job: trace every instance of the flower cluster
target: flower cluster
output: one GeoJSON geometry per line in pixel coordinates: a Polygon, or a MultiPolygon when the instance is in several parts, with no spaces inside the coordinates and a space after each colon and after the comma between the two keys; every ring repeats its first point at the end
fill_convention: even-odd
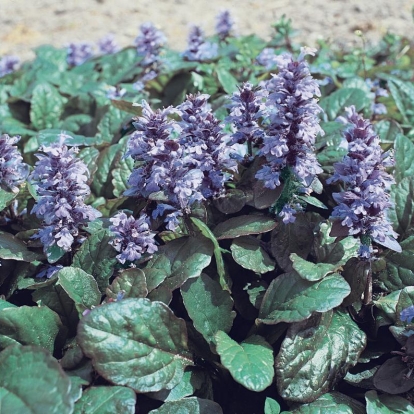
{"type": "Polygon", "coordinates": [[[234,21],[229,11],[228,10],[224,10],[217,15],[216,20],[216,32],[219,37],[219,39],[223,41],[224,40],[231,36],[231,33],[233,29],[234,23],[234,21]]]}
{"type": "Polygon", "coordinates": [[[186,101],[176,109],[170,107],[162,110],[153,111],[145,100],[142,104],[143,110],[142,115],[133,125],[138,129],[131,135],[126,156],[131,156],[137,163],[137,167],[132,172],[128,182],[130,187],[124,194],[131,196],[139,196],[147,198],[155,192],[163,195],[157,198],[162,201],[153,212],[153,218],[167,213],[165,220],[168,228],[172,230],[177,227],[179,218],[183,213],[188,213],[194,203],[222,194],[227,176],[222,172],[223,168],[234,168],[234,161],[227,158],[224,137],[220,123],[213,115],[207,103],[208,95],[188,95],[186,101]],[[173,112],[178,113],[181,117],[181,122],[169,120],[168,115],[173,112]]]}
{"type": "Polygon", "coordinates": [[[21,138],[18,136],[10,137],[8,134],[4,134],[0,136],[0,187],[11,190],[14,192],[18,192],[18,185],[22,184],[27,178],[29,171],[28,165],[23,162],[23,158],[15,145],[21,138]]]}
{"type": "Polygon", "coordinates": [[[263,137],[264,131],[259,124],[259,120],[264,117],[266,109],[264,101],[267,96],[267,91],[259,86],[254,87],[253,85],[247,82],[240,87],[238,92],[233,93],[231,100],[230,110],[231,110],[230,114],[226,119],[226,121],[232,123],[235,129],[235,132],[232,136],[232,143],[237,143],[241,144],[248,142],[255,144],[259,144],[263,137]]]}
{"type": "Polygon", "coordinates": [[[70,43],[67,48],[67,57],[66,59],[69,65],[73,66],[77,66],[82,64],[88,60],[93,57],[94,53],[92,44],[88,42],[81,42],[77,43],[70,43]]]}
{"type": "Polygon", "coordinates": [[[10,73],[14,72],[17,68],[20,62],[19,58],[15,56],[10,55],[6,55],[0,59],[0,77],[2,77],[10,73]]]}
{"type": "Polygon", "coordinates": [[[115,238],[110,243],[120,254],[116,256],[119,262],[123,264],[127,261],[133,262],[140,259],[145,253],[152,254],[158,250],[154,240],[155,233],[150,231],[149,222],[149,217],[142,213],[137,220],[132,216],[128,217],[124,212],[120,212],[110,219],[111,224],[113,225],[108,228],[115,234],[115,238]]]}
{"type": "Polygon", "coordinates": [[[99,51],[102,54],[112,54],[116,53],[119,49],[119,47],[115,39],[115,38],[114,34],[110,33],[109,33],[99,40],[97,43],[99,51]]]}
{"type": "Polygon", "coordinates": [[[79,233],[80,226],[84,225],[100,216],[101,213],[84,203],[85,198],[89,195],[90,191],[87,181],[88,170],[85,164],[75,157],[77,150],[73,148],[69,149],[64,143],[67,136],[62,133],[59,142],[51,145],[42,147],[43,154],[36,154],[38,160],[32,173],[29,178],[36,187],[38,198],[32,212],[39,218],[43,220],[44,226],[34,237],[39,238],[44,246],[44,250],[56,245],[66,251],[70,251],[75,238],[79,233]]]}
{"type": "Polygon", "coordinates": [[[304,58],[308,54],[314,54],[314,49],[302,48],[298,60],[294,60],[288,53],[278,57],[278,63],[279,73],[266,83],[266,88],[269,95],[266,103],[267,107],[267,123],[265,127],[265,134],[262,147],[258,154],[265,157],[267,162],[256,174],[256,178],[263,181],[266,188],[274,189],[281,184],[280,177],[282,172],[290,171],[302,188],[298,190],[306,193],[310,192],[309,187],[317,174],[323,172],[313,151],[313,147],[317,134],[324,134],[319,124],[318,114],[322,111],[314,96],[320,96],[319,86],[310,74],[308,65],[304,58]]]}
{"type": "Polygon", "coordinates": [[[188,46],[186,51],[181,55],[189,61],[201,61],[213,59],[217,56],[218,52],[217,44],[206,41],[202,29],[198,26],[195,25],[191,27],[188,38],[188,46]]]}
{"type": "Polygon", "coordinates": [[[414,306],[412,305],[402,310],[400,314],[400,320],[404,322],[405,320],[407,323],[411,323],[411,322],[414,317],[414,306]]]}
{"type": "Polygon", "coordinates": [[[344,183],[345,188],[343,192],[332,194],[338,205],[333,209],[332,217],[340,220],[342,226],[346,228],[349,235],[361,235],[362,246],[359,253],[361,257],[369,259],[373,250],[370,245],[370,239],[380,244],[385,245],[397,251],[401,249],[398,243],[394,240],[398,235],[394,232],[386,214],[386,210],[391,207],[390,196],[387,191],[394,182],[392,176],[385,171],[386,167],[392,166],[394,161],[390,152],[383,153],[378,135],[374,131],[369,121],[365,120],[356,112],[355,107],[351,106],[347,110],[347,117],[342,119],[349,125],[344,134],[348,147],[348,153],[342,161],[334,164],[334,174],[326,183],[339,182],[344,183]]]}
{"type": "Polygon", "coordinates": [[[143,58],[140,64],[143,68],[155,64],[159,64],[160,60],[160,52],[162,48],[166,43],[166,39],[163,33],[159,30],[151,23],[147,22],[140,26],[140,34],[136,37],[135,42],[135,47],[136,45],[138,55],[143,58]]]}

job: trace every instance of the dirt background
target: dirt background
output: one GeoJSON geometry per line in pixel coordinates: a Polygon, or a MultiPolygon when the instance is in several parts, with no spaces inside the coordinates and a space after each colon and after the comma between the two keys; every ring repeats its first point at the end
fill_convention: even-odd
{"type": "Polygon", "coordinates": [[[227,9],[231,12],[236,22],[238,34],[256,33],[267,40],[272,31],[271,24],[278,20],[283,14],[292,19],[293,27],[299,31],[296,39],[305,45],[313,46],[318,38],[322,37],[342,46],[351,46],[362,40],[354,34],[356,29],[362,30],[368,42],[375,42],[388,31],[414,38],[414,26],[411,12],[414,2],[409,0],[270,0],[117,0],[0,0],[0,55],[9,54],[17,55],[22,59],[29,59],[34,56],[32,50],[36,46],[47,43],[62,47],[71,41],[96,41],[109,32],[114,33],[120,46],[132,45],[137,34],[139,25],[144,22],[151,21],[166,33],[171,47],[178,50],[184,50],[190,23],[201,25],[208,35],[214,33],[215,17],[220,10],[227,9]]]}

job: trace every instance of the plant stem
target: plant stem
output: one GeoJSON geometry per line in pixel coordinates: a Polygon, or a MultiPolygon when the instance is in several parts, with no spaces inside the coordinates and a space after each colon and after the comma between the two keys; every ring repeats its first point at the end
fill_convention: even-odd
{"type": "Polygon", "coordinates": [[[364,293],[363,305],[368,305],[372,304],[372,272],[371,261],[368,269],[366,269],[366,283],[364,293]]]}

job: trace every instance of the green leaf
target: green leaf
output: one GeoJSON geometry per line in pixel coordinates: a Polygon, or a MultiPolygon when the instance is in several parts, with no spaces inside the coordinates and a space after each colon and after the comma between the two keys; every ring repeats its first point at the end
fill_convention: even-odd
{"type": "Polygon", "coordinates": [[[411,236],[400,243],[403,249],[402,253],[399,253],[391,251],[387,252],[386,257],[385,268],[380,271],[378,275],[378,280],[385,289],[391,291],[404,288],[406,286],[414,285],[414,236],[411,236]]]}
{"type": "Polygon", "coordinates": [[[298,196],[298,199],[310,205],[317,207],[321,209],[327,209],[327,207],[321,201],[316,198],[312,196],[307,195],[305,196],[298,196]]]}
{"type": "Polygon", "coordinates": [[[264,414],[279,414],[280,412],[280,406],[278,402],[272,398],[266,397],[264,410],[264,414]]]}
{"type": "Polygon", "coordinates": [[[88,182],[92,181],[92,177],[93,177],[97,169],[96,160],[99,156],[99,152],[96,148],[92,147],[86,147],[79,151],[78,158],[80,159],[87,165],[89,173],[89,177],[88,182]]]}
{"type": "Polygon", "coordinates": [[[0,211],[4,210],[4,209],[10,205],[13,200],[17,197],[18,193],[10,192],[12,191],[7,191],[1,188],[0,189],[0,211]]]}
{"type": "Polygon", "coordinates": [[[247,198],[245,192],[241,190],[235,189],[229,189],[226,193],[226,197],[221,197],[213,200],[214,206],[221,212],[225,214],[233,214],[238,212],[245,206],[247,198]]]}
{"type": "Polygon", "coordinates": [[[84,392],[80,400],[75,405],[75,409],[74,414],[115,414],[113,413],[131,414],[135,414],[136,394],[132,389],[118,386],[99,386],[89,388],[84,392]]]}
{"type": "Polygon", "coordinates": [[[271,251],[278,264],[283,270],[288,271],[292,270],[292,263],[290,259],[290,254],[295,253],[299,256],[305,259],[310,252],[314,236],[313,231],[313,227],[304,214],[298,214],[294,223],[284,224],[279,226],[272,232],[271,239],[271,251]]]}
{"type": "Polygon", "coordinates": [[[78,329],[78,342],[86,356],[92,359],[96,371],[106,379],[117,385],[125,385],[139,392],[158,391],[162,389],[171,389],[180,382],[185,367],[193,364],[187,350],[187,334],[184,321],[176,317],[167,306],[159,302],[152,302],[147,299],[125,299],[118,302],[109,303],[96,308],[81,319],[78,329]]]}
{"type": "Polygon", "coordinates": [[[395,204],[388,209],[388,216],[393,225],[393,227],[402,238],[409,230],[413,221],[414,213],[414,177],[406,177],[391,187],[391,201],[395,204]]]}
{"type": "Polygon", "coordinates": [[[320,262],[333,264],[336,265],[344,265],[351,257],[356,257],[360,246],[360,243],[358,239],[351,236],[346,237],[339,241],[336,240],[336,237],[331,237],[330,234],[332,227],[332,222],[321,222],[319,226],[319,231],[316,233],[313,246],[318,263],[320,262]]]}
{"type": "Polygon", "coordinates": [[[211,345],[215,345],[214,334],[220,330],[228,333],[232,326],[236,314],[233,310],[233,301],[229,293],[221,288],[219,284],[203,273],[200,277],[188,280],[181,288],[181,294],[187,311],[194,324],[195,329],[202,334],[205,340],[211,345]]]}
{"type": "Polygon", "coordinates": [[[239,345],[236,341],[232,340],[225,332],[220,331],[215,334],[215,338],[217,345],[217,352],[219,353],[221,362],[229,371],[235,381],[252,391],[259,392],[264,390],[271,385],[274,376],[273,357],[273,349],[261,336],[255,335],[249,337],[239,345]]]}
{"type": "Polygon", "coordinates": [[[223,414],[221,407],[216,403],[210,400],[195,397],[191,397],[176,401],[172,401],[164,403],[161,407],[155,410],[150,411],[149,414],[223,414]]]}
{"type": "Polygon", "coordinates": [[[210,240],[201,235],[193,237],[183,237],[171,241],[164,246],[160,247],[157,253],[144,270],[146,277],[149,293],[156,287],[160,285],[172,291],[182,285],[186,280],[200,276],[202,270],[210,264],[213,251],[213,245],[210,240]]]}
{"type": "Polygon", "coordinates": [[[395,167],[394,174],[395,179],[398,184],[403,178],[409,177],[413,177],[414,173],[414,164],[412,161],[414,158],[414,144],[408,138],[401,134],[399,134],[396,138],[394,146],[395,167]]]}
{"type": "Polygon", "coordinates": [[[274,270],[275,264],[268,254],[261,246],[261,241],[252,236],[243,236],[232,241],[231,250],[233,259],[242,267],[260,274],[266,273],[274,270]]]}
{"type": "Polygon", "coordinates": [[[97,282],[101,292],[104,293],[108,285],[109,278],[112,276],[114,269],[117,264],[116,251],[109,243],[113,237],[108,229],[102,229],[93,233],[81,246],[74,256],[72,266],[83,270],[93,276],[97,282]]]}
{"type": "Polygon", "coordinates": [[[306,403],[314,400],[327,391],[333,388],[338,381],[343,378],[350,367],[355,365],[366,344],[366,336],[346,313],[329,311],[315,316],[303,322],[292,324],[288,330],[275,361],[278,393],[286,400],[306,403]],[[319,373],[316,377],[315,372],[319,373]]]}
{"type": "Polygon", "coordinates": [[[319,103],[320,105],[327,115],[329,120],[334,120],[340,115],[341,115],[345,108],[353,105],[356,107],[356,111],[359,112],[363,109],[367,107],[371,104],[371,100],[366,92],[360,89],[354,88],[342,88],[332,93],[328,96],[322,99],[319,103]]]}
{"type": "Polygon", "coordinates": [[[148,293],[145,276],[145,273],[141,270],[137,268],[122,270],[119,275],[115,278],[110,286],[106,289],[106,293],[107,297],[116,301],[118,294],[122,294],[122,298],[142,298],[146,297],[148,293]]]}
{"type": "Polygon", "coordinates": [[[218,79],[224,90],[227,94],[231,94],[236,91],[237,91],[237,87],[239,83],[235,77],[231,74],[228,67],[222,66],[221,67],[220,65],[216,67],[216,71],[218,79]]]}
{"type": "Polygon", "coordinates": [[[402,134],[402,129],[400,125],[396,121],[392,120],[381,120],[374,125],[376,131],[380,137],[381,143],[394,143],[398,135],[402,134]]]}
{"type": "MultiPolygon", "coordinates": [[[[289,414],[323,414],[327,413],[344,414],[366,414],[365,407],[360,402],[341,393],[335,391],[325,394],[309,404],[304,404],[299,407],[289,412],[289,414]]],[[[283,412],[280,414],[288,414],[287,412],[283,412]]]]}
{"type": "Polygon", "coordinates": [[[342,264],[342,263],[337,264],[321,263],[314,263],[306,261],[296,254],[293,253],[289,256],[293,264],[293,269],[304,279],[310,281],[317,281],[322,279],[329,274],[334,273],[338,271],[342,264]]]}
{"type": "Polygon", "coordinates": [[[383,395],[378,395],[376,391],[373,390],[366,392],[365,397],[367,405],[367,414],[414,414],[414,407],[409,401],[404,398],[397,396],[393,396],[385,394],[383,395]]]}
{"type": "Polygon", "coordinates": [[[57,314],[47,307],[36,307],[23,306],[19,307],[13,307],[3,308],[0,312],[0,349],[3,349],[10,345],[20,344],[23,345],[37,345],[50,351],[53,352],[56,338],[62,326],[61,322],[57,314]]]}
{"type": "Polygon", "coordinates": [[[118,162],[117,167],[112,170],[112,184],[114,188],[113,193],[115,197],[121,197],[126,189],[128,188],[128,181],[131,174],[133,170],[134,165],[134,161],[131,156],[123,159],[118,162]]]}
{"type": "Polygon", "coordinates": [[[31,122],[35,128],[39,130],[58,127],[59,119],[63,112],[63,109],[66,99],[60,95],[56,88],[50,84],[46,83],[40,83],[33,90],[30,111],[30,116],[31,122]]]}
{"type": "Polygon", "coordinates": [[[29,250],[24,242],[9,233],[5,233],[0,231],[0,258],[6,260],[14,260],[19,261],[32,262],[37,260],[41,260],[45,257],[43,255],[33,252],[29,250]]]}
{"type": "Polygon", "coordinates": [[[338,274],[332,274],[317,282],[311,282],[304,280],[296,273],[286,273],[279,276],[272,281],[263,299],[259,314],[259,320],[264,323],[273,325],[282,322],[298,322],[309,318],[313,312],[326,312],[340,305],[345,297],[350,294],[350,288],[347,282],[338,274]]]}
{"type": "Polygon", "coordinates": [[[28,346],[20,347],[10,347],[0,353],[0,393],[0,406],[3,413],[58,414],[72,414],[74,407],[74,399],[71,395],[71,382],[69,378],[63,371],[56,360],[44,350],[36,347],[28,346]]]}
{"type": "Polygon", "coordinates": [[[122,145],[118,144],[115,144],[103,149],[100,153],[99,157],[96,162],[97,166],[97,170],[93,178],[91,186],[92,191],[98,196],[102,196],[106,198],[113,198],[113,187],[110,173],[114,167],[118,162],[121,158],[122,152],[122,145]]]}
{"type": "Polygon", "coordinates": [[[122,121],[123,121],[125,117],[125,113],[120,110],[114,106],[110,106],[109,108],[98,125],[99,137],[102,142],[110,143],[113,141],[114,137],[119,131],[122,125],[122,121]]]}
{"type": "Polygon", "coordinates": [[[244,215],[242,216],[234,217],[221,223],[216,226],[213,232],[217,240],[230,239],[253,234],[259,234],[268,232],[272,230],[277,226],[277,222],[273,219],[262,215],[244,215]]]}
{"type": "Polygon", "coordinates": [[[73,267],[65,267],[57,272],[59,283],[68,295],[75,303],[76,308],[80,314],[84,311],[100,304],[101,298],[101,294],[98,288],[98,285],[93,277],[81,269],[73,267]]]}
{"type": "Polygon", "coordinates": [[[61,124],[61,126],[62,130],[69,131],[77,132],[81,127],[82,126],[86,124],[90,124],[92,122],[92,118],[90,115],[86,114],[75,114],[67,117],[65,119],[61,124]]]}
{"type": "Polygon", "coordinates": [[[214,254],[216,262],[217,271],[220,279],[220,283],[223,289],[230,291],[230,285],[231,281],[225,267],[225,264],[222,256],[222,252],[218,242],[216,238],[207,225],[199,219],[194,217],[191,217],[192,222],[196,225],[203,235],[212,241],[214,248],[214,254]]]}
{"type": "Polygon", "coordinates": [[[76,327],[79,320],[78,314],[74,302],[65,291],[60,284],[54,282],[54,284],[35,290],[32,294],[32,299],[40,306],[46,306],[58,314],[64,326],[65,326],[71,329],[70,334],[76,334],[76,327]]]}

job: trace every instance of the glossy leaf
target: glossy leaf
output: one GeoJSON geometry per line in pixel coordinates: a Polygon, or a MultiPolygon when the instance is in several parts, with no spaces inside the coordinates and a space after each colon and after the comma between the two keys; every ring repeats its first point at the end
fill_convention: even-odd
{"type": "Polygon", "coordinates": [[[93,233],[82,245],[73,258],[72,266],[83,270],[91,275],[95,278],[101,292],[103,293],[107,287],[109,279],[112,275],[117,262],[116,255],[118,254],[114,248],[108,243],[113,237],[107,229],[102,229],[93,233]]]}
{"type": "Polygon", "coordinates": [[[12,346],[0,353],[0,364],[2,368],[0,372],[0,403],[1,411],[5,413],[58,414],[72,414],[74,407],[74,399],[71,393],[71,382],[69,378],[60,367],[58,362],[47,352],[41,348],[30,346],[12,346]]]}
{"type": "Polygon", "coordinates": [[[181,288],[181,294],[187,311],[194,324],[195,329],[202,334],[205,340],[211,345],[215,344],[214,336],[219,330],[228,333],[232,326],[236,314],[233,310],[233,301],[229,293],[221,288],[220,284],[203,273],[200,277],[188,280],[181,288]]]}
{"type": "Polygon", "coordinates": [[[310,281],[317,281],[322,279],[329,274],[335,273],[341,266],[337,264],[321,263],[314,263],[306,261],[296,254],[294,252],[289,256],[293,264],[293,269],[304,279],[310,281]]]}
{"type": "Polygon", "coordinates": [[[221,362],[229,371],[235,381],[239,383],[249,390],[259,392],[264,390],[272,383],[274,375],[273,360],[273,349],[261,336],[255,335],[249,337],[240,344],[230,338],[225,332],[220,331],[216,333],[215,338],[217,345],[217,352],[219,353],[221,362]]]}
{"type": "Polygon", "coordinates": [[[25,243],[16,237],[9,233],[1,232],[0,230],[0,258],[7,260],[14,260],[21,261],[32,262],[36,260],[42,260],[43,256],[37,253],[30,251],[27,247],[25,243]]]}
{"type": "Polygon", "coordinates": [[[185,366],[193,364],[187,350],[187,337],[186,328],[183,320],[177,318],[167,306],[159,302],[152,302],[147,299],[125,299],[118,302],[112,302],[96,308],[81,319],[78,330],[78,341],[85,355],[92,359],[95,368],[99,374],[116,385],[125,385],[139,392],[147,392],[173,388],[181,380],[185,366]]]}
{"type": "Polygon", "coordinates": [[[262,215],[249,215],[247,216],[240,216],[229,219],[216,226],[213,232],[217,239],[217,240],[230,239],[242,236],[265,233],[271,231],[277,226],[277,222],[273,219],[262,215]]]}
{"type": "Polygon", "coordinates": [[[80,313],[95,306],[99,305],[101,298],[101,294],[98,288],[98,286],[94,278],[83,270],[72,267],[65,267],[58,271],[58,279],[60,284],[67,294],[73,300],[78,311],[80,313]]]}
{"type": "Polygon", "coordinates": [[[285,399],[304,403],[312,401],[333,387],[340,379],[344,377],[349,368],[357,363],[359,356],[366,344],[366,336],[350,318],[346,313],[329,311],[311,318],[305,321],[291,325],[283,342],[275,361],[278,393],[285,399]],[[319,376],[314,376],[317,371],[319,376]]]}
{"type": "Polygon", "coordinates": [[[401,356],[397,356],[387,360],[383,363],[375,374],[373,380],[373,384],[376,389],[391,394],[402,394],[414,388],[414,379],[410,377],[410,369],[407,364],[403,362],[401,356]]]}
{"type": "Polygon", "coordinates": [[[50,352],[54,352],[56,338],[62,326],[61,322],[57,314],[46,306],[38,307],[20,306],[22,307],[11,307],[3,308],[0,312],[0,349],[3,349],[10,345],[20,344],[23,345],[36,345],[46,349],[50,352]]]}
{"type": "Polygon", "coordinates": [[[285,273],[273,280],[264,296],[259,313],[259,320],[264,323],[272,325],[282,322],[298,322],[309,318],[313,312],[326,312],[340,305],[345,297],[350,293],[350,288],[347,282],[338,274],[332,274],[319,281],[313,282],[307,281],[303,279],[296,273],[285,273]]]}
{"type": "Polygon", "coordinates": [[[111,285],[106,289],[106,294],[109,299],[117,300],[119,294],[123,298],[145,298],[148,293],[145,276],[145,273],[141,270],[137,268],[132,268],[121,271],[118,275],[113,281],[111,285]]]}
{"type": "Polygon", "coordinates": [[[382,395],[378,395],[376,391],[373,390],[366,392],[365,397],[367,405],[367,414],[414,414],[414,407],[409,401],[404,398],[398,396],[382,395]]]}
{"type": "Polygon", "coordinates": [[[259,274],[267,273],[274,270],[275,264],[268,254],[261,246],[260,240],[251,236],[243,236],[234,240],[231,246],[232,256],[236,263],[246,269],[251,270],[259,274]]]}
{"type": "Polygon", "coordinates": [[[150,411],[149,414],[216,414],[223,414],[221,407],[216,403],[210,400],[195,397],[191,397],[176,401],[172,401],[164,403],[161,407],[155,410],[150,411]]]}
{"type": "Polygon", "coordinates": [[[412,162],[414,158],[414,143],[402,134],[399,134],[395,140],[394,149],[395,165],[394,176],[397,183],[401,182],[402,178],[412,177],[414,174],[414,166],[412,162]]]}
{"type": "Polygon", "coordinates": [[[99,386],[89,388],[84,392],[80,400],[75,405],[74,414],[111,414],[115,413],[130,414],[135,414],[136,394],[132,389],[126,387],[114,386],[99,386]]]}
{"type": "Polygon", "coordinates": [[[280,406],[278,402],[271,398],[267,397],[265,401],[264,414],[280,414],[280,406]]]}

